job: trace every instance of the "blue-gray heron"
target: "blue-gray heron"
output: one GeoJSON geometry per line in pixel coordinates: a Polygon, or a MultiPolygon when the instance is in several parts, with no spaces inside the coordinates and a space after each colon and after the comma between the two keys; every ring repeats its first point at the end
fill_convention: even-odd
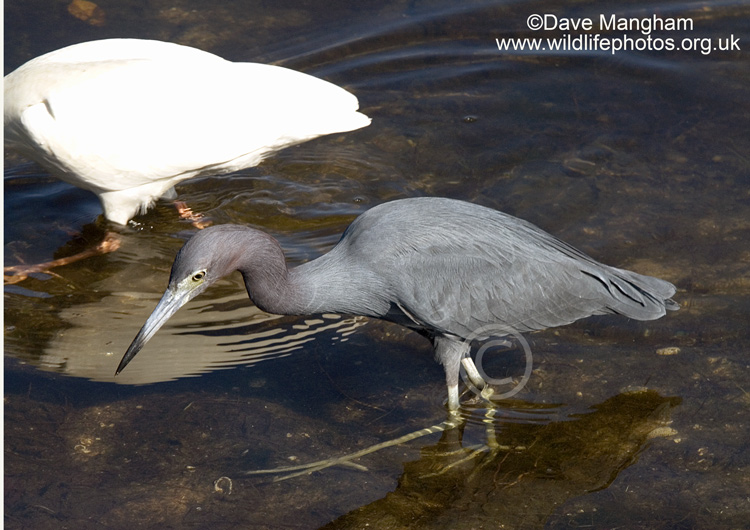
{"type": "Polygon", "coordinates": [[[401,324],[431,339],[437,360],[444,367],[448,389],[448,406],[451,411],[459,408],[458,383],[461,361],[470,354],[469,338],[484,338],[480,330],[491,329],[494,336],[538,330],[568,324],[590,315],[616,314],[639,320],[652,320],[680,307],[670,298],[677,289],[667,281],[604,265],[532,224],[499,211],[458,200],[442,198],[411,198],[381,204],[362,214],[349,226],[333,250],[309,262],[288,270],[280,244],[271,236],[254,228],[232,225],[215,226],[199,232],[182,247],[174,262],[166,292],[126,352],[117,369],[118,374],[174,312],[222,277],[239,270],[251,299],[261,309],[273,314],[300,315],[335,313],[369,316],[401,324]]]}

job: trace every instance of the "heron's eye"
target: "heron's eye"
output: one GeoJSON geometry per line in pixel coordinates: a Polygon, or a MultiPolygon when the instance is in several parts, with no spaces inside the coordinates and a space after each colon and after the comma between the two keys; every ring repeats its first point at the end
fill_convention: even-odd
{"type": "Polygon", "coordinates": [[[206,273],[205,271],[198,271],[200,272],[196,272],[192,277],[193,282],[197,282],[201,281],[205,277],[206,273]]]}

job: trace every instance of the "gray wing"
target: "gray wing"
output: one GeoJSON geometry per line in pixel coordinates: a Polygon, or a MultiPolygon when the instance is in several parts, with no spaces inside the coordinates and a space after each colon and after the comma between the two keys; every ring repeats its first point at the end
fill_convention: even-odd
{"type": "MultiPolygon", "coordinates": [[[[641,320],[660,318],[666,311],[664,298],[654,296],[646,284],[655,280],[626,271],[594,266],[570,260],[541,261],[524,259],[520,261],[495,259],[492,263],[481,258],[462,256],[460,260],[445,258],[431,258],[420,260],[416,268],[419,272],[420,286],[415,289],[413,284],[402,285],[398,290],[398,305],[416,324],[460,337],[496,335],[537,330],[564,325],[592,315],[614,313],[641,320]],[[464,272],[443,276],[445,270],[459,270],[452,267],[458,262],[464,272]]],[[[409,262],[414,268],[416,259],[409,262]]]]}
{"type": "Polygon", "coordinates": [[[496,211],[461,202],[432,199],[428,209],[432,217],[425,218],[417,201],[408,201],[409,211],[398,211],[399,228],[397,237],[387,245],[382,242],[391,232],[384,216],[379,216],[377,229],[378,241],[369,241],[370,248],[380,246],[370,256],[370,263],[381,277],[387,277],[392,307],[386,317],[401,323],[463,337],[497,335],[543,329],[567,324],[591,315],[613,313],[640,320],[656,319],[678,306],[668,298],[676,292],[674,286],[663,280],[603,265],[567,244],[529,223],[496,211]],[[480,329],[488,327],[491,332],[482,333],[480,329]]]}

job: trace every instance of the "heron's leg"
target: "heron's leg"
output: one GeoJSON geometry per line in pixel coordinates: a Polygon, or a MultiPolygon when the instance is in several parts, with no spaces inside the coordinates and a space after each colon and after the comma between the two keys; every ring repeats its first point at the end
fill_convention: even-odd
{"type": "Polygon", "coordinates": [[[447,388],[448,392],[448,399],[447,404],[448,408],[451,413],[457,412],[460,406],[458,387],[457,383],[453,385],[448,384],[447,388]]]}
{"type": "Polygon", "coordinates": [[[433,343],[435,350],[435,357],[438,362],[443,365],[445,373],[448,392],[448,409],[452,412],[459,410],[458,384],[461,359],[468,353],[470,346],[463,341],[445,336],[437,336],[433,338],[433,343]]]}
{"type": "Polygon", "coordinates": [[[43,273],[52,274],[51,269],[57,267],[62,266],[97,255],[104,254],[115,251],[120,247],[121,243],[119,236],[113,232],[108,232],[105,237],[96,247],[85,250],[77,254],[63,258],[40,264],[32,265],[17,265],[4,268],[4,283],[9,284],[13,284],[18,283],[26,279],[30,274],[37,273],[43,273]]]}
{"type": "Polygon", "coordinates": [[[495,449],[499,447],[499,443],[497,442],[494,418],[495,416],[496,410],[492,401],[488,399],[490,406],[486,411],[484,417],[485,431],[487,438],[487,446],[490,448],[495,449]]]}
{"type": "Polygon", "coordinates": [[[471,357],[467,356],[462,359],[461,362],[471,383],[478,389],[480,390],[481,397],[489,401],[494,392],[494,391],[481,375],[478,371],[471,357]]]}
{"type": "Polygon", "coordinates": [[[461,363],[464,368],[469,379],[478,389],[482,390],[487,384],[486,382],[478,371],[471,357],[467,356],[462,359],[461,363]]]}
{"type": "Polygon", "coordinates": [[[495,392],[478,371],[471,357],[468,356],[463,358],[461,362],[465,370],[470,381],[476,388],[480,390],[480,396],[489,404],[489,408],[486,410],[483,421],[486,427],[487,443],[487,447],[493,449],[498,447],[493,419],[496,411],[494,404],[490,398],[495,392]]]}

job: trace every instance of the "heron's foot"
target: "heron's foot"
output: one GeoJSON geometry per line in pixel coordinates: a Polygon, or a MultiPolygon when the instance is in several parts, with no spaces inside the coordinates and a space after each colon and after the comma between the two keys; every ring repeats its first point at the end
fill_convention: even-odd
{"type": "Polygon", "coordinates": [[[30,274],[39,273],[43,273],[58,277],[51,269],[69,264],[98,255],[104,254],[115,251],[120,248],[121,244],[120,236],[112,232],[107,232],[103,240],[95,247],[83,251],[74,255],[44,263],[31,265],[24,264],[11,266],[4,268],[4,284],[16,284],[28,278],[30,274]]]}
{"type": "Polygon", "coordinates": [[[494,389],[488,384],[481,390],[469,385],[462,394],[462,402],[467,405],[476,406],[485,406],[493,409],[496,405],[495,395],[497,395],[494,389]]]}
{"type": "Polygon", "coordinates": [[[481,390],[480,395],[483,399],[489,402],[493,401],[492,400],[492,397],[495,393],[493,388],[488,384],[485,384],[485,387],[481,390]]]}
{"type": "Polygon", "coordinates": [[[211,219],[206,219],[204,214],[200,213],[195,213],[184,201],[175,201],[174,204],[180,216],[180,218],[188,220],[198,229],[203,229],[211,225],[212,223],[211,219]]]}

